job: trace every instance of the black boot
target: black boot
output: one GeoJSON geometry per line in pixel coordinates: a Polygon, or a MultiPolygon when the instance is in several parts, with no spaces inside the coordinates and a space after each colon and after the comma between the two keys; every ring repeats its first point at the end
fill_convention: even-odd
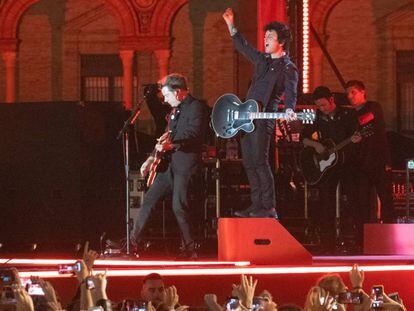
{"type": "Polygon", "coordinates": [[[253,218],[273,218],[277,220],[278,220],[278,216],[275,209],[273,208],[271,209],[262,209],[253,211],[249,213],[249,216],[253,218]]]}
{"type": "Polygon", "coordinates": [[[250,213],[256,211],[260,210],[253,205],[248,208],[244,210],[234,212],[234,216],[242,218],[246,218],[250,217],[250,213]]]}
{"type": "Polygon", "coordinates": [[[196,251],[197,246],[195,242],[193,241],[189,243],[181,246],[180,248],[180,252],[176,258],[176,260],[196,260],[198,259],[198,255],[196,251]]]}

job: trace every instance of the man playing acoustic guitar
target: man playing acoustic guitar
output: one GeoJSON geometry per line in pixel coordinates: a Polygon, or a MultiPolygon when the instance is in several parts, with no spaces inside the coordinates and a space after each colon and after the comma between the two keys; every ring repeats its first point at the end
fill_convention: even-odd
{"type": "Polygon", "coordinates": [[[149,188],[145,195],[136,220],[134,226],[132,238],[138,242],[152,210],[158,201],[168,193],[172,191],[172,207],[182,234],[183,250],[179,257],[183,259],[193,259],[197,258],[188,212],[187,194],[190,182],[197,171],[201,162],[201,155],[202,147],[208,122],[208,113],[207,106],[191,96],[188,92],[186,78],[179,74],[171,74],[163,79],[161,91],[165,101],[173,108],[169,118],[166,133],[161,136],[155,147],[155,154],[150,156],[141,167],[141,172],[143,176],[149,175],[149,188]],[[161,160],[164,164],[157,167],[153,164],[161,160]]]}
{"type": "MultiPolygon", "coordinates": [[[[339,144],[347,140],[352,143],[341,150],[342,155],[335,154],[331,154],[331,156],[337,157],[332,164],[336,166],[331,168],[317,181],[320,195],[320,203],[317,208],[311,210],[311,217],[314,221],[316,226],[319,227],[322,245],[326,248],[323,251],[330,253],[334,250],[335,244],[336,190],[339,180],[343,186],[344,180],[344,173],[350,169],[345,170],[343,166],[351,164],[349,160],[353,151],[352,145],[361,141],[361,136],[355,133],[359,128],[358,120],[353,109],[349,109],[336,105],[334,97],[328,87],[320,86],[313,91],[313,100],[318,109],[316,115],[315,122],[304,127],[301,134],[301,138],[305,147],[313,148],[317,154],[323,155],[329,152],[327,146],[322,143],[325,140],[333,141],[334,144],[339,144]]],[[[302,170],[306,178],[307,165],[316,165],[312,159],[309,164],[302,160],[302,170]]],[[[326,159],[330,155],[326,154],[326,159]]]]}

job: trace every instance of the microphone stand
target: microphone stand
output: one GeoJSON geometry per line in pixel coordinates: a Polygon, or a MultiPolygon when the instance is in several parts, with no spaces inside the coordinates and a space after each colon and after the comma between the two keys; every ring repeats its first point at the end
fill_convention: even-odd
{"type": "Polygon", "coordinates": [[[131,219],[130,218],[130,206],[129,175],[129,132],[128,134],[129,127],[135,123],[139,116],[141,111],[140,109],[142,102],[143,104],[144,98],[138,102],[138,103],[135,109],[131,113],[130,117],[126,120],[122,129],[118,132],[117,141],[122,137],[123,147],[124,163],[125,175],[125,187],[126,195],[125,210],[126,232],[126,254],[127,256],[131,255],[130,252],[131,245],[130,244],[131,219]]]}

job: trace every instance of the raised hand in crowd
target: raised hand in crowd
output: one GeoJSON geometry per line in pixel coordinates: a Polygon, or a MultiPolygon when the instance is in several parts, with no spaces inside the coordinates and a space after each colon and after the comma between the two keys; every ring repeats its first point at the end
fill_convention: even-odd
{"type": "Polygon", "coordinates": [[[93,282],[94,287],[90,290],[92,294],[93,302],[94,306],[100,306],[105,311],[111,311],[112,309],[111,301],[108,298],[106,290],[107,286],[107,280],[106,276],[107,272],[106,270],[105,273],[99,273],[94,276],[89,277],[89,280],[93,282]]]}
{"type": "Polygon", "coordinates": [[[252,276],[248,277],[244,275],[241,275],[241,283],[242,284],[238,285],[233,284],[233,295],[237,296],[239,298],[240,304],[241,307],[247,309],[251,309],[256,286],[257,284],[257,280],[253,280],[252,276]]]}
{"type": "Polygon", "coordinates": [[[305,304],[305,306],[304,310],[307,311],[332,311],[335,304],[335,299],[326,291],[322,288],[317,286],[314,286],[309,290],[305,304]]]}
{"type": "Polygon", "coordinates": [[[360,304],[355,304],[354,307],[354,311],[367,311],[371,310],[372,302],[371,297],[362,289],[357,289],[353,291],[355,291],[360,292],[362,295],[362,303],[360,304]]]}
{"type": "Polygon", "coordinates": [[[171,286],[165,289],[165,293],[163,301],[158,309],[165,310],[174,310],[183,311],[187,310],[190,306],[180,305],[179,304],[179,296],[177,292],[177,290],[175,286],[171,286]]]}
{"type": "Polygon", "coordinates": [[[206,305],[208,310],[211,311],[222,311],[224,310],[221,305],[217,302],[217,296],[214,294],[205,294],[204,299],[205,305],[206,305]]]}
{"type": "Polygon", "coordinates": [[[92,271],[95,260],[99,257],[99,253],[93,250],[89,250],[89,241],[86,241],[85,243],[83,255],[83,261],[85,262],[86,266],[90,274],[92,271]]]}
{"type": "Polygon", "coordinates": [[[360,270],[357,264],[354,264],[349,274],[351,284],[353,289],[362,289],[364,280],[364,272],[361,268],[360,270]]]}
{"type": "Polygon", "coordinates": [[[168,310],[174,310],[175,306],[177,305],[179,301],[179,297],[177,293],[177,290],[175,286],[171,286],[165,289],[165,295],[163,303],[164,308],[165,308],[168,310]]]}
{"type": "Polygon", "coordinates": [[[31,277],[32,282],[39,284],[42,289],[44,293],[45,303],[48,310],[62,310],[62,307],[58,299],[54,288],[51,283],[42,279],[38,277],[31,277]]]}
{"type": "Polygon", "coordinates": [[[104,272],[106,273],[99,273],[94,276],[89,277],[89,279],[93,282],[94,286],[94,287],[91,291],[94,304],[95,306],[99,300],[108,300],[107,294],[106,292],[107,284],[107,280],[106,275],[107,271],[104,272]]]}
{"type": "Polygon", "coordinates": [[[406,309],[401,299],[399,303],[392,299],[387,295],[384,292],[383,296],[384,298],[384,302],[381,306],[382,309],[389,311],[406,311],[406,309]]]}
{"type": "Polygon", "coordinates": [[[78,281],[80,285],[80,309],[83,310],[87,310],[92,307],[94,306],[92,297],[91,292],[87,287],[86,280],[89,275],[90,277],[90,272],[85,263],[84,260],[77,261],[80,263],[80,269],[78,270],[74,270],[78,281]]]}
{"type": "Polygon", "coordinates": [[[13,289],[14,296],[16,300],[16,311],[34,311],[34,306],[33,301],[29,294],[22,288],[21,287],[16,285],[13,289]]]}

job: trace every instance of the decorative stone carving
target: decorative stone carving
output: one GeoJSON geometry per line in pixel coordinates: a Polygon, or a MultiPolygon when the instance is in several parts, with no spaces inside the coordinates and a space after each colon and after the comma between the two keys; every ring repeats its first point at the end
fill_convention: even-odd
{"type": "Polygon", "coordinates": [[[145,12],[139,11],[138,13],[140,32],[143,33],[148,33],[150,32],[151,20],[153,12],[151,11],[145,12]]]}
{"type": "Polygon", "coordinates": [[[143,33],[149,33],[150,31],[151,21],[155,6],[157,1],[155,0],[134,0],[134,3],[136,8],[137,16],[138,14],[140,32],[143,33]]]}
{"type": "Polygon", "coordinates": [[[135,0],[134,2],[138,9],[149,9],[155,6],[156,0],[135,0]]]}

